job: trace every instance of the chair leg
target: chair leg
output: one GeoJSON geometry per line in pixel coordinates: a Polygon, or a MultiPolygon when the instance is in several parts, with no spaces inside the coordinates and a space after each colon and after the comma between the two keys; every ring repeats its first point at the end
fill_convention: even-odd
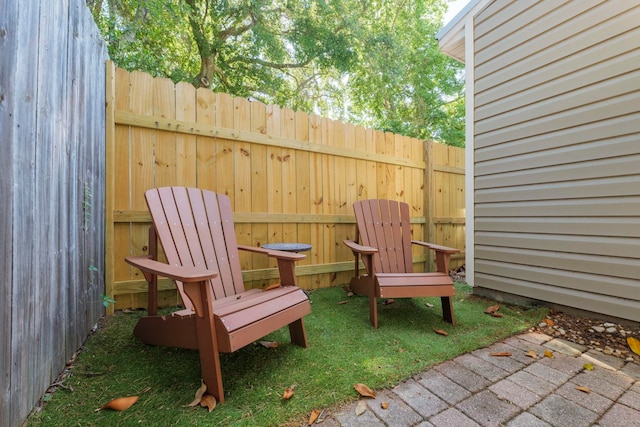
{"type": "Polygon", "coordinates": [[[443,319],[453,325],[455,325],[454,315],[453,308],[453,298],[451,297],[441,297],[441,302],[443,313],[443,319]]]}
{"type": "Polygon", "coordinates": [[[192,301],[196,308],[195,323],[201,368],[202,378],[207,387],[207,392],[215,397],[220,403],[224,403],[224,395],[218,345],[215,330],[214,317],[212,308],[208,301],[213,301],[213,294],[211,286],[206,282],[183,283],[185,292],[192,301]]]}
{"type": "Polygon", "coordinates": [[[199,346],[199,350],[202,378],[207,387],[207,393],[213,395],[220,403],[224,403],[224,393],[222,381],[222,376],[218,350],[214,335],[210,333],[210,325],[207,317],[196,319],[199,346]]]}
{"type": "Polygon", "coordinates": [[[289,330],[292,343],[300,346],[304,348],[309,348],[306,333],[303,322],[303,319],[301,318],[289,324],[289,330]]]}
{"type": "Polygon", "coordinates": [[[378,320],[377,305],[377,301],[375,296],[369,296],[370,321],[374,328],[378,330],[378,320]]]}

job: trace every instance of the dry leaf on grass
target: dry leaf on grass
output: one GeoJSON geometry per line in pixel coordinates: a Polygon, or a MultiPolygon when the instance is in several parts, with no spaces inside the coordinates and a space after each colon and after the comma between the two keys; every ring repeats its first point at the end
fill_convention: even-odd
{"type": "Polygon", "coordinates": [[[394,303],[396,301],[393,299],[388,299],[384,301],[384,305],[389,305],[394,303]]]}
{"type": "Polygon", "coordinates": [[[349,286],[346,285],[341,288],[346,292],[348,297],[350,297],[354,295],[352,291],[350,290],[349,286]]]}
{"type": "Polygon", "coordinates": [[[206,407],[208,408],[208,412],[212,412],[214,408],[215,409],[217,402],[215,397],[211,395],[205,395],[201,397],[200,406],[202,407],[206,407]]]}
{"type": "Polygon", "coordinates": [[[274,284],[270,285],[263,289],[263,291],[267,291],[281,287],[281,284],[279,283],[274,284]]]}
{"type": "Polygon", "coordinates": [[[360,416],[361,415],[366,411],[367,407],[366,403],[364,400],[360,400],[356,406],[355,411],[356,416],[360,416]]]}
{"type": "Polygon", "coordinates": [[[538,356],[535,350],[531,349],[527,354],[526,352],[526,356],[530,357],[537,360],[538,356]]]}
{"type": "Polygon", "coordinates": [[[293,395],[294,393],[295,385],[291,385],[289,388],[285,389],[283,394],[282,398],[286,400],[290,399],[293,395]]]}
{"type": "Polygon", "coordinates": [[[123,411],[129,408],[138,401],[138,396],[131,396],[129,397],[123,397],[114,399],[94,411],[96,412],[100,411],[104,409],[109,409],[117,411],[123,411]]]}
{"type": "Polygon", "coordinates": [[[587,370],[592,371],[594,370],[594,365],[590,363],[588,363],[583,365],[583,368],[587,370]]]}
{"type": "Polygon", "coordinates": [[[637,339],[633,337],[627,337],[627,342],[631,350],[635,353],[639,355],[640,355],[640,340],[637,339]]]}
{"type": "Polygon", "coordinates": [[[576,386],[576,390],[578,390],[588,394],[590,393],[590,388],[586,386],[576,386]]]}
{"type": "Polygon", "coordinates": [[[493,312],[495,313],[491,313],[489,314],[493,317],[499,318],[503,318],[505,316],[501,313],[493,312]]]}
{"type": "Polygon", "coordinates": [[[497,357],[508,357],[512,355],[512,353],[510,352],[504,351],[506,352],[499,352],[491,353],[490,356],[497,357]]]}
{"type": "Polygon", "coordinates": [[[338,304],[341,305],[349,303],[349,300],[342,300],[344,301],[339,301],[338,304]]]}
{"type": "Polygon", "coordinates": [[[364,384],[358,383],[353,385],[355,389],[361,396],[375,398],[375,393],[367,386],[364,384]]]}
{"type": "Polygon", "coordinates": [[[313,425],[318,418],[320,414],[320,411],[316,409],[314,409],[311,413],[309,418],[308,423],[309,426],[313,425]]]}
{"type": "Polygon", "coordinates": [[[425,302],[425,306],[429,308],[433,308],[435,306],[432,304],[427,302],[426,304],[425,302]]]}
{"type": "Polygon", "coordinates": [[[493,306],[489,306],[483,313],[490,314],[497,312],[499,309],[499,305],[491,305],[493,306]]]}
{"type": "Polygon", "coordinates": [[[545,350],[544,352],[544,356],[548,358],[552,358],[554,357],[553,352],[549,350],[545,350]]]}
{"type": "Polygon", "coordinates": [[[198,389],[195,394],[194,400],[189,404],[184,406],[188,407],[192,407],[198,405],[207,389],[207,387],[205,383],[201,380],[201,385],[198,389]]]}
{"type": "Polygon", "coordinates": [[[434,329],[434,332],[437,334],[444,336],[448,336],[448,333],[446,331],[438,329],[434,329]]]}
{"type": "Polygon", "coordinates": [[[279,347],[279,342],[273,341],[259,341],[259,344],[264,347],[267,348],[275,348],[279,347]]]}

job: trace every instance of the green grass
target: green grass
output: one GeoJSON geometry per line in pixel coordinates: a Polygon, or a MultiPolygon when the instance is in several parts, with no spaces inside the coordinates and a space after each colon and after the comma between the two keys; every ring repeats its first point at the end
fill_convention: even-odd
{"type": "Polygon", "coordinates": [[[379,300],[379,330],[372,329],[368,319],[368,303],[365,297],[351,297],[348,304],[337,304],[348,297],[340,287],[318,290],[311,292],[312,313],[304,319],[311,348],[305,349],[289,344],[287,327],[264,338],[282,343],[277,349],[250,345],[234,353],[221,355],[226,401],[209,414],[205,408],[186,408],[200,384],[199,358],[196,351],[144,345],[132,336],[133,327],[142,313],[127,314],[119,313],[106,319],[102,327],[88,339],[64,384],[68,389],[60,389],[51,396],[43,409],[29,418],[28,426],[67,425],[99,426],[132,425],[275,426],[302,422],[314,408],[322,409],[358,398],[352,384],[363,383],[374,389],[389,387],[433,365],[474,349],[483,347],[534,325],[546,314],[546,310],[501,306],[502,319],[483,314],[484,309],[494,302],[472,296],[470,286],[457,285],[454,309],[457,325],[453,326],[442,321],[440,299],[400,299],[386,306],[379,300]],[[139,395],[139,401],[125,412],[93,411],[116,397],[139,395]],[[294,397],[287,401],[281,400],[282,392],[292,384],[296,385],[294,397]],[[445,337],[434,333],[432,329],[444,329],[450,334],[445,337]],[[435,306],[429,309],[427,301],[435,306]]]}

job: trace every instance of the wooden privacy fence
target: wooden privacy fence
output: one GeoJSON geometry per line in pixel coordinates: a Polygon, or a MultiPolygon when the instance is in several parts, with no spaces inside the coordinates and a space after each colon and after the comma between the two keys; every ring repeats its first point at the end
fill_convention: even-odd
{"type": "MultiPolygon", "coordinates": [[[[227,194],[231,199],[239,244],[260,246],[266,243],[291,242],[309,243],[313,246],[296,270],[301,288],[310,289],[348,283],[354,267],[352,254],[341,242],[346,238],[353,238],[356,229],[351,203],[368,198],[387,198],[405,201],[411,206],[413,236],[464,249],[464,154],[462,149],[369,129],[203,89],[138,72],[129,73],[107,62],[107,246],[106,273],[107,293],[116,299],[116,308],[146,307],[146,283],[140,273],[124,263],[124,256],[146,254],[150,221],[143,195],[148,188],[173,185],[192,186],[227,194]]],[[[278,277],[274,262],[254,254],[242,254],[241,263],[248,287],[264,286],[278,277]]],[[[175,305],[177,301],[172,282],[160,281],[160,305],[175,305]]],[[[432,261],[416,250],[414,261],[419,264],[432,261]]],[[[465,262],[462,254],[452,266],[465,262]]]]}

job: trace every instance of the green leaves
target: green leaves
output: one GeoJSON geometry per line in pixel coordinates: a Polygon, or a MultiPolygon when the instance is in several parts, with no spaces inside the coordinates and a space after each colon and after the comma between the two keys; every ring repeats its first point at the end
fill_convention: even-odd
{"type": "Polygon", "coordinates": [[[441,26],[446,2],[442,0],[412,0],[400,2],[389,0],[331,0],[317,1],[295,0],[214,0],[122,0],[117,2],[106,2],[94,9],[94,16],[108,45],[110,56],[119,67],[146,72],[237,96],[252,97],[261,101],[418,138],[432,139],[458,146],[464,146],[464,84],[461,64],[441,53],[434,35],[441,26]]]}
{"type": "Polygon", "coordinates": [[[116,302],[114,299],[107,295],[103,294],[100,295],[102,303],[105,308],[108,308],[110,304],[115,304],[116,302]]]}

